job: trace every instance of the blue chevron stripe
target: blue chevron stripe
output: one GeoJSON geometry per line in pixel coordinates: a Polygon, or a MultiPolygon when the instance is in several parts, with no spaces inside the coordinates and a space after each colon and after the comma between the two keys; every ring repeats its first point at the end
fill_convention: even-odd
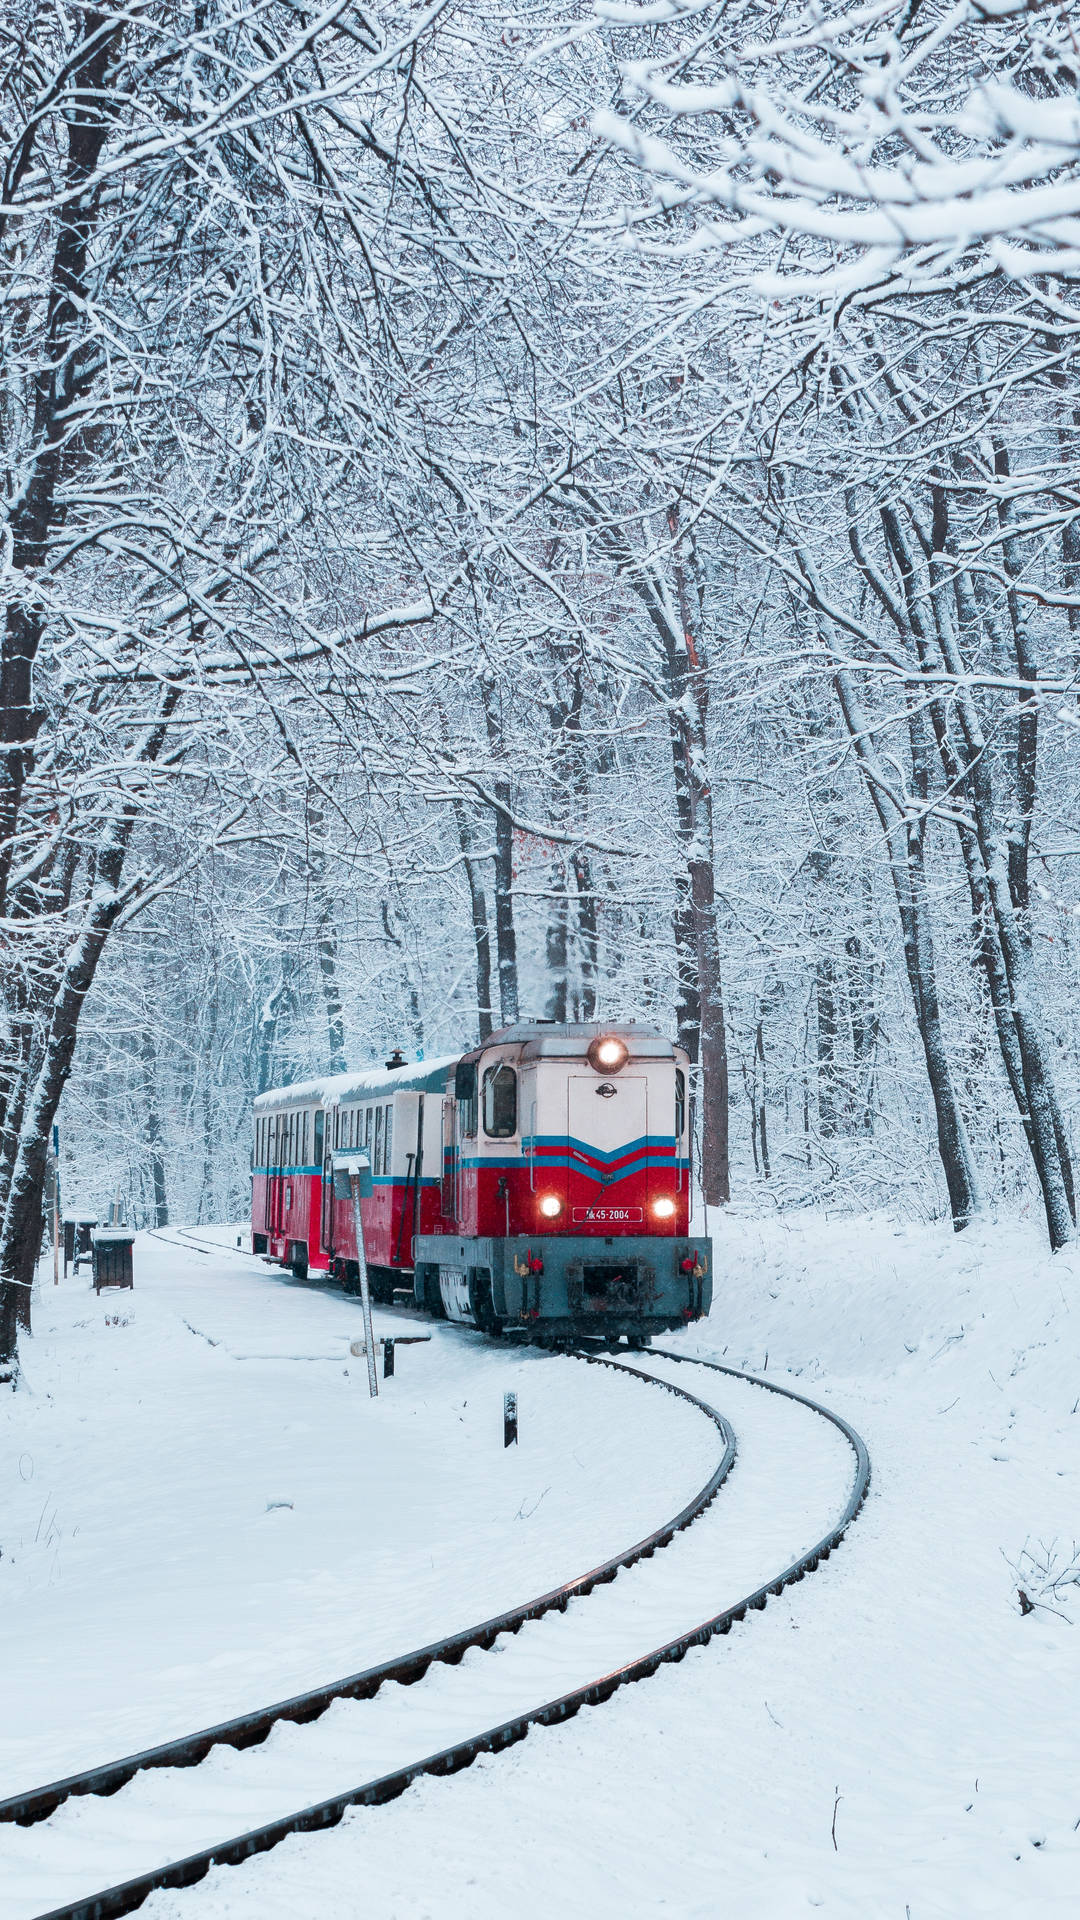
{"type": "Polygon", "coordinates": [[[537,1163],[537,1172],[545,1174],[555,1170],[570,1170],[581,1178],[606,1187],[612,1187],[643,1171],[653,1171],[671,1173],[679,1171],[679,1163],[674,1160],[641,1156],[624,1166],[605,1174],[604,1170],[592,1167],[579,1160],[566,1157],[546,1157],[537,1163]]]}
{"type": "MultiPolygon", "coordinates": [[[[552,1164],[551,1155],[565,1156],[573,1164],[592,1162],[603,1168],[611,1168],[615,1162],[628,1156],[637,1157],[644,1155],[663,1164],[659,1157],[666,1154],[675,1159],[677,1143],[674,1136],[640,1136],[609,1149],[599,1148],[570,1135],[559,1136],[534,1136],[531,1141],[532,1150],[541,1164],[552,1164]]],[[[530,1142],[527,1137],[524,1143],[525,1151],[529,1150],[530,1142]]]]}

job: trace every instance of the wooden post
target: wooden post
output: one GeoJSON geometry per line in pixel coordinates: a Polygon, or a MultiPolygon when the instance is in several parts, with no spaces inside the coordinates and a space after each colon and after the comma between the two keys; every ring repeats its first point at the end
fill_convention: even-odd
{"type": "Polygon", "coordinates": [[[386,1338],[384,1342],[384,1370],[383,1374],[384,1380],[393,1376],[395,1371],[395,1342],[393,1338],[386,1338]]]}
{"type": "Polygon", "coordinates": [[[504,1394],[504,1449],[513,1444],[517,1444],[518,1435],[517,1397],[515,1392],[509,1391],[504,1394]]]}
{"type": "Polygon", "coordinates": [[[349,1177],[352,1201],[356,1246],[365,1337],[370,1398],[378,1397],[378,1388],[369,1281],[364,1244],[360,1200],[360,1175],[352,1172],[349,1177]]]}

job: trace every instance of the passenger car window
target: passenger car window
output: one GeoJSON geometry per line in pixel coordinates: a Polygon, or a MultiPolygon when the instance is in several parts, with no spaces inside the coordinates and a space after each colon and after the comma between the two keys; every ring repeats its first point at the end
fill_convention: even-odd
{"type": "Polygon", "coordinates": [[[494,1138],[508,1138],[517,1132],[517,1077],[514,1069],[504,1061],[486,1069],[483,1078],[483,1117],[485,1135],[494,1138]]]}

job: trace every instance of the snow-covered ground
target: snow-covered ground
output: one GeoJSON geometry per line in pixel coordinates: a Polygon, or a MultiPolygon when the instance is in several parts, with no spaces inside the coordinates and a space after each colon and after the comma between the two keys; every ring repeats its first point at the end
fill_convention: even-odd
{"type": "Polygon", "coordinates": [[[627,1547],[682,1507],[711,1475],[723,1446],[714,1424],[679,1399],[579,1362],[499,1349],[477,1336],[398,1313],[376,1313],[376,1329],[432,1340],[398,1348],[396,1376],[369,1402],[365,1361],[348,1350],[363,1333],[359,1304],[335,1290],[301,1286],[249,1257],[201,1255],[144,1235],[136,1246],[136,1290],[94,1295],[85,1274],[40,1292],[37,1337],[25,1352],[26,1391],[0,1397],[0,1598],[8,1652],[0,1718],[0,1797],[356,1671],[539,1594],[627,1547]],[[503,1392],[518,1391],[521,1444],[503,1450],[503,1392]]]}
{"type": "MultiPolygon", "coordinates": [[[[1080,1466],[1080,1256],[1046,1257],[1033,1229],[896,1228],[889,1220],[756,1222],[728,1216],[720,1224],[713,1319],[679,1344],[792,1379],[849,1416],[868,1441],[875,1471],[871,1499],[842,1549],[819,1573],[686,1662],[452,1779],[422,1781],[400,1800],[147,1904],[148,1920],[343,1920],[360,1912],[402,1920],[521,1913],[789,1916],[815,1910],[856,1920],[1076,1913],[1080,1810],[1074,1727],[1080,1625],[1071,1582],[1050,1591],[1033,1561],[1062,1569],[1072,1560],[1080,1466]],[[1021,1615],[1018,1585],[1037,1605],[1021,1615]]],[[[716,1429],[668,1396],[573,1362],[509,1353],[449,1329],[399,1355],[399,1376],[374,1408],[348,1342],[360,1331],[355,1303],[269,1275],[234,1254],[200,1256],[143,1242],[136,1293],[94,1299],[82,1279],[43,1289],[24,1391],[0,1401],[0,1592],[5,1629],[0,1793],[14,1790],[359,1667],[524,1597],[626,1545],[689,1497],[716,1461],[716,1429]],[[522,1399],[522,1447],[501,1452],[501,1395],[511,1385],[522,1399]]],[[[739,1391],[716,1378],[711,1397],[740,1426],[739,1391]]],[[[704,1375],[682,1368],[678,1381],[701,1394],[704,1375]]],[[[742,1462],[711,1513],[735,1499],[742,1462]]]]}

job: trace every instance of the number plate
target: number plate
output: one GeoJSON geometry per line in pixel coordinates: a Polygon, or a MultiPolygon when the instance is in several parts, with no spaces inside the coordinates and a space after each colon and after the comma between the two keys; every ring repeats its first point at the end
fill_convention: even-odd
{"type": "Polygon", "coordinates": [[[597,1206],[592,1208],[574,1207],[572,1215],[573,1223],[606,1224],[634,1224],[641,1223],[643,1219],[642,1208],[597,1206]]]}

